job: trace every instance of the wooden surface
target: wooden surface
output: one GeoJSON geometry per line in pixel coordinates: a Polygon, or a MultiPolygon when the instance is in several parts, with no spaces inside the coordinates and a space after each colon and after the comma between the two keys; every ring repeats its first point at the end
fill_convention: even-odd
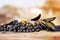
{"type": "Polygon", "coordinates": [[[40,31],[40,32],[28,33],[14,33],[10,32],[6,33],[0,33],[0,40],[60,40],[60,32],[52,32],[40,31]]]}

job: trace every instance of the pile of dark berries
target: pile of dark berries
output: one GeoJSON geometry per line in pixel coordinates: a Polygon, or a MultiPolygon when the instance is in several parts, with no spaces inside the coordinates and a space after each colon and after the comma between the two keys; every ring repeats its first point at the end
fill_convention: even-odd
{"type": "Polygon", "coordinates": [[[46,28],[48,27],[46,25],[45,27],[40,25],[41,24],[34,23],[34,26],[32,23],[28,22],[26,23],[28,24],[23,24],[22,22],[18,22],[18,20],[15,20],[13,21],[8,24],[6,24],[0,25],[0,33],[1,31],[5,31],[18,32],[24,32],[22,33],[27,32],[39,32],[41,30],[50,30],[46,28]]]}

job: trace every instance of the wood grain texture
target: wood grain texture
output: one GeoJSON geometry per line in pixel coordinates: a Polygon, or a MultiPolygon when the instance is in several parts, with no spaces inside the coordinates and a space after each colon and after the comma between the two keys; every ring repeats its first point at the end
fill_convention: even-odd
{"type": "Polygon", "coordinates": [[[5,34],[1,33],[0,34],[0,40],[60,40],[60,32],[52,32],[40,31],[40,32],[28,33],[14,33],[8,32],[10,33],[3,33],[5,34]]]}

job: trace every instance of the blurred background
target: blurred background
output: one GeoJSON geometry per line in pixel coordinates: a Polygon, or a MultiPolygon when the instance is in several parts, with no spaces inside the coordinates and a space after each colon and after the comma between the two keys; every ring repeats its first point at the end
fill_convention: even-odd
{"type": "Polygon", "coordinates": [[[5,23],[9,21],[14,19],[18,19],[19,21],[22,20],[26,20],[30,21],[31,18],[33,18],[39,14],[41,14],[41,19],[49,18],[54,17],[56,17],[56,20],[52,21],[55,23],[53,24],[60,25],[60,20],[59,22],[60,18],[60,0],[0,0],[0,16],[1,14],[0,19],[1,20],[0,23],[4,23],[5,21],[5,23]]]}

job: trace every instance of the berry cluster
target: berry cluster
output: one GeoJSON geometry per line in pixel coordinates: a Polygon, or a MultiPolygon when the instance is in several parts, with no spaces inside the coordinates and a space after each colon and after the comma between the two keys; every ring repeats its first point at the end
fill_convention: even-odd
{"type": "Polygon", "coordinates": [[[15,20],[13,21],[8,24],[6,24],[0,25],[0,31],[5,31],[18,32],[39,32],[41,30],[51,30],[52,32],[52,29],[47,27],[48,26],[43,26],[39,24],[35,23],[34,22],[34,26],[32,23],[28,22],[26,23],[28,24],[23,24],[22,22],[18,22],[18,20],[15,20]]]}

